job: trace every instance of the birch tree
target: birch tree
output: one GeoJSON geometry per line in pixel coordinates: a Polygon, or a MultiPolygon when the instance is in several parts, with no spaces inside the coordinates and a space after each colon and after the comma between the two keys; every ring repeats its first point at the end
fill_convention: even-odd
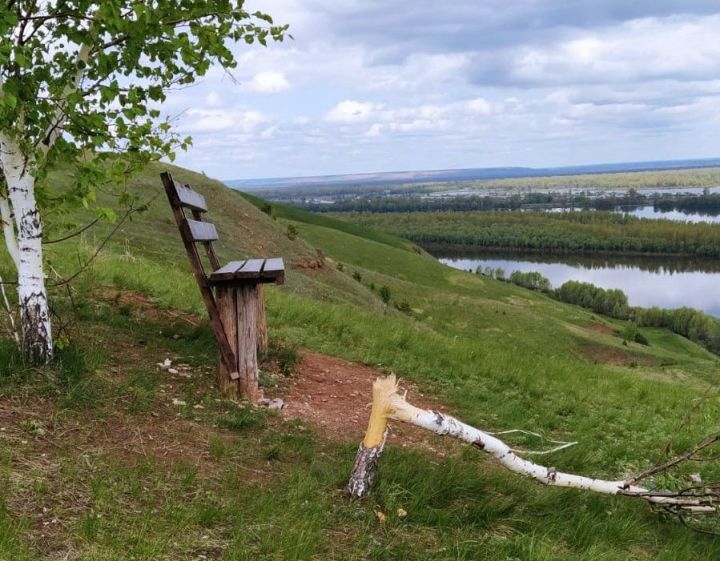
{"type": "Polygon", "coordinates": [[[48,171],[58,164],[73,174],[73,187],[52,202],[79,201],[86,206],[92,203],[97,186],[121,178],[127,172],[129,160],[138,163],[175,155],[172,151],[190,142],[173,133],[167,116],[161,116],[160,105],[171,87],[191,84],[215,63],[228,70],[237,65],[231,46],[233,42],[266,44],[268,40],[283,40],[287,27],[275,25],[265,13],[245,11],[242,0],[105,0],[99,3],[85,0],[5,0],[0,11],[0,207],[4,244],[17,270],[17,293],[20,310],[20,327],[23,350],[30,360],[42,363],[52,359],[53,343],[43,262],[43,212],[50,202],[46,196],[48,171]]]}

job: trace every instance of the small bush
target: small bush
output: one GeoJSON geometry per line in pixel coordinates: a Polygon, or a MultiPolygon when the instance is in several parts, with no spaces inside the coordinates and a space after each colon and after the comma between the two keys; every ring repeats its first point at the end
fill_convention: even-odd
{"type": "Polygon", "coordinates": [[[298,237],[299,233],[299,232],[296,226],[290,223],[287,227],[286,237],[287,236],[289,240],[293,241],[294,240],[298,237]]]}
{"type": "Polygon", "coordinates": [[[355,280],[358,282],[362,282],[362,276],[360,272],[359,271],[355,271],[352,276],[354,280],[355,280]]]}
{"type": "Polygon", "coordinates": [[[622,330],[620,335],[624,342],[634,342],[643,345],[648,346],[649,342],[645,335],[641,333],[638,327],[635,323],[630,323],[622,330]]]}
{"type": "Polygon", "coordinates": [[[403,301],[395,304],[396,309],[401,312],[406,314],[410,314],[412,310],[411,309],[410,305],[407,301],[403,301]]]}
{"type": "Polygon", "coordinates": [[[383,302],[387,305],[390,301],[391,297],[391,292],[389,288],[385,285],[384,285],[380,287],[379,292],[379,296],[383,302]]]}

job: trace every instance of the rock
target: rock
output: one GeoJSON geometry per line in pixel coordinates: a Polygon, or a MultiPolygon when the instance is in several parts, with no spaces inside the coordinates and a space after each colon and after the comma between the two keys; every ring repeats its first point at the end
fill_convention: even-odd
{"type": "Polygon", "coordinates": [[[166,358],[162,363],[158,363],[158,367],[162,370],[169,370],[172,365],[172,361],[168,358],[166,358]]]}
{"type": "Polygon", "coordinates": [[[182,400],[176,399],[178,398],[173,398],[172,401],[173,405],[178,406],[185,406],[186,404],[186,402],[182,400]]]}
{"type": "Polygon", "coordinates": [[[280,398],[276,398],[271,401],[268,406],[269,411],[270,410],[281,410],[285,405],[284,401],[280,398]]]}
{"type": "Polygon", "coordinates": [[[176,375],[180,372],[177,369],[173,368],[169,368],[168,367],[167,372],[172,375],[176,375]]]}
{"type": "Polygon", "coordinates": [[[262,398],[257,401],[259,406],[264,406],[266,407],[270,405],[271,401],[269,398],[262,398]]]}

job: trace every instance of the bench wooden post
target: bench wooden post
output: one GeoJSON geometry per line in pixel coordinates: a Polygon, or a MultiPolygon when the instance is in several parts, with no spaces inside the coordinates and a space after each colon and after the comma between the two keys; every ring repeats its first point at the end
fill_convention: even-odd
{"type": "Polygon", "coordinates": [[[247,283],[235,286],[217,286],[216,291],[217,301],[221,319],[230,345],[237,360],[235,368],[239,375],[237,381],[232,379],[228,370],[222,363],[219,372],[219,386],[224,395],[229,398],[234,399],[241,397],[249,400],[254,403],[261,397],[258,385],[257,334],[257,313],[259,296],[258,289],[260,285],[253,283],[247,283]]]}
{"type": "Polygon", "coordinates": [[[201,219],[208,209],[204,197],[187,186],[176,185],[169,173],[162,173],[162,180],[194,274],[210,317],[210,324],[218,344],[220,357],[219,386],[224,395],[233,399],[241,397],[256,403],[260,396],[258,385],[258,349],[264,353],[267,349],[267,334],[262,285],[266,283],[282,284],[284,280],[284,263],[282,258],[256,259],[233,261],[222,267],[211,243],[219,238],[214,225],[201,219]],[[197,248],[198,243],[204,247],[212,271],[210,275],[206,273],[197,248]],[[186,217],[186,211],[191,211],[192,218],[186,217]]]}
{"type": "Polygon", "coordinates": [[[257,348],[259,354],[265,354],[268,350],[268,338],[264,299],[264,291],[263,287],[260,283],[257,288],[258,289],[257,304],[257,348]]]}

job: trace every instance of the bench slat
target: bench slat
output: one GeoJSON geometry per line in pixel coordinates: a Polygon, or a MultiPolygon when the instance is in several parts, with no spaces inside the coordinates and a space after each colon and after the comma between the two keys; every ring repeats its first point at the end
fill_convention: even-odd
{"type": "Polygon", "coordinates": [[[187,186],[175,184],[175,187],[178,199],[181,206],[200,212],[207,212],[208,208],[204,196],[187,186]]]}
{"type": "Polygon", "coordinates": [[[240,261],[232,261],[223,267],[215,271],[211,275],[212,281],[230,280],[234,278],[235,272],[239,269],[245,264],[245,260],[240,261]]]}
{"type": "Polygon", "coordinates": [[[259,278],[265,261],[264,259],[248,259],[245,263],[241,268],[237,270],[235,274],[235,278],[259,278]]]}
{"type": "Polygon", "coordinates": [[[271,279],[279,284],[283,284],[284,280],[284,262],[282,258],[271,258],[266,260],[262,273],[262,278],[271,279]]]}
{"type": "Polygon", "coordinates": [[[244,261],[235,261],[231,262],[214,272],[210,276],[210,282],[214,284],[219,284],[231,281],[256,281],[260,283],[274,282],[280,284],[284,283],[284,263],[282,258],[274,258],[270,259],[251,259],[244,261]]]}
{"type": "Polygon", "coordinates": [[[218,234],[214,224],[190,219],[186,219],[187,224],[192,238],[194,242],[203,241],[216,241],[218,238],[218,234]]]}

